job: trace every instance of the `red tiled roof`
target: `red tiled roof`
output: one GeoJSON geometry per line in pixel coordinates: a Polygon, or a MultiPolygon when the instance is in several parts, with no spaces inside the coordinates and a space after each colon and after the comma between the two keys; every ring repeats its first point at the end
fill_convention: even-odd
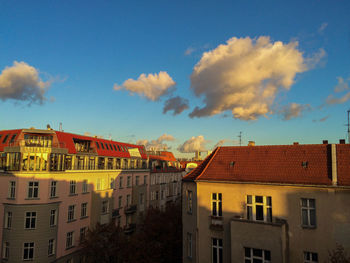
{"type": "Polygon", "coordinates": [[[17,129],[15,130],[6,130],[0,131],[0,151],[4,151],[4,147],[9,146],[10,141],[12,137],[12,136],[16,134],[16,136],[15,141],[16,141],[19,135],[22,130],[23,129],[17,129]],[[5,143],[3,143],[4,139],[7,134],[8,136],[8,137],[5,143]]]}
{"type": "MultiPolygon", "coordinates": [[[[206,158],[204,162],[190,173],[184,177],[183,181],[203,180],[253,182],[274,183],[328,185],[332,185],[331,170],[331,145],[323,144],[321,145],[290,145],[268,146],[218,147],[211,155],[206,158]],[[303,166],[303,162],[307,163],[307,167],[303,166]]],[[[338,181],[340,185],[350,185],[350,145],[342,144],[337,144],[338,181]]]]}
{"type": "Polygon", "coordinates": [[[172,152],[162,151],[161,150],[160,155],[155,155],[149,154],[149,159],[154,160],[161,160],[166,161],[173,162],[177,161],[172,152]]]}

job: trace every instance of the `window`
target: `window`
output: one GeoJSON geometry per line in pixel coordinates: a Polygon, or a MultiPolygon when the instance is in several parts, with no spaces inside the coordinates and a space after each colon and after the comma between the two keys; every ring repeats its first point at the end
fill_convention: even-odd
{"type": "Polygon", "coordinates": [[[30,181],[28,184],[28,198],[38,198],[39,188],[39,182],[37,181],[30,181]]]}
{"type": "Polygon", "coordinates": [[[223,261],[223,243],[222,239],[212,238],[212,263],[222,263],[223,261]]]}
{"type": "Polygon", "coordinates": [[[56,192],[57,188],[57,181],[51,181],[50,190],[50,195],[51,199],[53,197],[57,197],[57,190],[56,192]]]}
{"type": "Polygon", "coordinates": [[[270,263],[271,261],[271,252],[267,250],[258,249],[252,248],[248,248],[246,247],[244,248],[245,252],[245,258],[244,258],[246,263],[253,263],[257,262],[266,263],[270,263]]]}
{"type": "Polygon", "coordinates": [[[122,196],[119,196],[118,199],[118,207],[121,208],[122,206],[122,196]]]}
{"type": "Polygon", "coordinates": [[[304,252],[304,263],[317,263],[318,261],[318,255],[317,253],[309,252],[304,252]]]}
{"type": "Polygon", "coordinates": [[[145,175],[144,178],[144,185],[147,185],[147,175],[145,175]]]}
{"type": "Polygon", "coordinates": [[[301,204],[302,222],[302,226],[307,227],[316,227],[316,210],[315,203],[316,203],[315,199],[311,199],[303,198],[301,200],[301,204]]]}
{"type": "Polygon", "coordinates": [[[97,142],[95,142],[95,143],[97,147],[97,149],[100,149],[99,143],[97,142]]]}
{"type": "Polygon", "coordinates": [[[119,181],[119,188],[123,188],[123,178],[124,177],[120,176],[119,181]]]}
{"type": "Polygon", "coordinates": [[[157,190],[155,193],[155,200],[158,200],[159,198],[159,192],[157,190]]]}
{"type": "Polygon", "coordinates": [[[54,209],[50,211],[50,227],[56,226],[57,224],[57,211],[54,209]]]}
{"type": "Polygon", "coordinates": [[[127,201],[126,205],[127,207],[131,205],[131,197],[129,193],[127,196],[127,200],[125,201],[127,201]]]}
{"type": "Polygon", "coordinates": [[[212,193],[212,215],[215,216],[222,216],[222,193],[212,193]]]}
{"type": "Polygon", "coordinates": [[[87,203],[82,203],[81,206],[81,217],[84,218],[82,217],[87,217],[87,203]]]}
{"type": "Polygon", "coordinates": [[[5,144],[9,136],[9,134],[7,134],[4,138],[2,143],[4,144],[4,142],[5,144]]]}
{"type": "Polygon", "coordinates": [[[9,246],[10,246],[9,242],[4,242],[3,245],[3,259],[8,259],[9,257],[9,246]]]}
{"type": "Polygon", "coordinates": [[[9,184],[8,198],[14,199],[16,194],[16,182],[14,181],[10,181],[9,184]]]}
{"type": "Polygon", "coordinates": [[[84,228],[80,228],[80,242],[84,241],[86,236],[87,228],[88,227],[82,227],[84,228]]]}
{"type": "Polygon", "coordinates": [[[74,231],[70,231],[72,232],[68,232],[66,236],[66,249],[72,248],[74,244],[73,242],[74,238],[73,240],[74,235],[74,231]]]}
{"type": "Polygon", "coordinates": [[[48,256],[54,255],[55,253],[55,239],[50,239],[48,242],[48,256]]]}
{"type": "Polygon", "coordinates": [[[192,204],[193,192],[189,190],[187,192],[187,202],[188,200],[187,207],[187,212],[191,214],[192,214],[192,204]]]}
{"type": "Polygon", "coordinates": [[[192,258],[192,235],[191,233],[187,233],[187,256],[190,258],[192,258]]]}
{"type": "Polygon", "coordinates": [[[68,222],[73,221],[75,218],[75,205],[69,205],[68,208],[68,222]]]}
{"type": "Polygon", "coordinates": [[[103,200],[105,201],[102,201],[101,213],[103,214],[107,214],[109,211],[109,204],[108,200],[103,200]]]}
{"type": "Polygon", "coordinates": [[[76,182],[75,180],[71,180],[70,183],[69,194],[72,195],[76,194],[76,182]]]}
{"type": "Polygon", "coordinates": [[[131,187],[131,176],[127,176],[127,187],[131,187]]]}
{"type": "Polygon", "coordinates": [[[23,260],[33,260],[34,258],[34,242],[27,242],[29,243],[24,243],[23,258],[23,260]]]}
{"type": "Polygon", "coordinates": [[[35,229],[36,225],[36,212],[25,212],[25,229],[35,229]]]}
{"type": "Polygon", "coordinates": [[[269,196],[259,196],[247,195],[247,218],[248,220],[259,221],[272,222],[272,198],[269,196]]]}
{"type": "Polygon", "coordinates": [[[5,224],[5,228],[10,229],[12,225],[12,212],[8,211],[9,212],[6,212],[5,224]]]}
{"type": "Polygon", "coordinates": [[[140,197],[139,200],[140,198],[140,203],[141,205],[144,204],[144,193],[140,193],[140,197]]]}
{"type": "Polygon", "coordinates": [[[84,180],[82,184],[82,193],[87,193],[88,191],[88,181],[86,180],[84,180]]]}
{"type": "Polygon", "coordinates": [[[135,185],[138,186],[139,184],[139,176],[136,176],[135,185]]]}

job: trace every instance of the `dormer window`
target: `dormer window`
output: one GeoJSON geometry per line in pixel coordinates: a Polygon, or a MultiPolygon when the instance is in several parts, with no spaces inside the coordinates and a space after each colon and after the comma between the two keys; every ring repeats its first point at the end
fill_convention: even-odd
{"type": "Polygon", "coordinates": [[[232,160],[230,163],[230,168],[233,168],[235,164],[234,160],[233,162],[232,160]]]}
{"type": "Polygon", "coordinates": [[[308,161],[303,161],[301,164],[304,169],[308,168],[308,161]]]}

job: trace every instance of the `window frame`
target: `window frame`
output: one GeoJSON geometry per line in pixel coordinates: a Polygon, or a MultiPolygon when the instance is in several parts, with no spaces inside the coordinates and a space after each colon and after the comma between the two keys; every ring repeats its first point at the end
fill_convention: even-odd
{"type": "Polygon", "coordinates": [[[58,181],[54,180],[52,180],[50,184],[50,198],[54,198],[58,197],[57,194],[57,187],[58,181]]]}
{"type": "Polygon", "coordinates": [[[36,228],[37,212],[35,211],[25,211],[25,214],[24,219],[25,217],[24,224],[24,229],[29,230],[37,229],[36,228]],[[27,228],[27,224],[28,222],[28,226],[27,228]]]}
{"type": "Polygon", "coordinates": [[[7,229],[11,229],[12,225],[12,221],[13,215],[12,211],[8,211],[6,212],[5,223],[5,228],[7,229]]]}
{"type": "Polygon", "coordinates": [[[68,249],[73,248],[74,246],[74,231],[69,231],[71,232],[67,232],[66,235],[66,244],[65,248],[68,249]]]}
{"type": "Polygon", "coordinates": [[[223,239],[217,238],[212,238],[211,246],[212,256],[212,263],[223,263],[223,239]],[[216,258],[215,259],[215,254],[216,254],[216,258]],[[215,252],[216,250],[216,253],[214,253],[215,252]],[[221,241],[221,245],[220,243],[221,241]],[[215,243],[217,244],[214,244],[215,243]]]}
{"type": "Polygon", "coordinates": [[[67,222],[70,222],[75,221],[75,205],[69,205],[68,207],[67,218],[67,222]]]}
{"type": "Polygon", "coordinates": [[[69,187],[69,195],[76,195],[77,193],[77,184],[76,180],[70,180],[69,187]]]}
{"type": "Polygon", "coordinates": [[[255,259],[260,260],[261,260],[262,263],[270,263],[272,262],[271,257],[271,251],[269,250],[260,249],[247,247],[244,247],[244,261],[248,263],[253,263],[255,259]],[[259,251],[261,252],[261,256],[254,255],[254,250],[259,251]],[[247,250],[249,250],[249,256],[247,256],[247,250]],[[270,259],[266,259],[267,255],[269,255],[270,259]]]}
{"type": "Polygon", "coordinates": [[[10,199],[15,199],[16,197],[16,181],[10,180],[12,181],[9,181],[8,197],[10,199]]]}
{"type": "Polygon", "coordinates": [[[39,181],[28,181],[28,187],[27,198],[30,199],[38,199],[39,197],[39,188],[40,186],[39,181]]]}
{"type": "Polygon", "coordinates": [[[318,253],[314,252],[304,251],[304,257],[303,259],[304,263],[316,263],[320,262],[318,260],[318,253]],[[313,256],[316,256],[316,260],[313,259],[313,256]],[[307,258],[309,255],[309,259],[307,258]]]}
{"type": "Polygon", "coordinates": [[[88,217],[87,212],[88,207],[88,203],[86,202],[82,203],[81,204],[81,218],[85,218],[88,217]]]}
{"type": "Polygon", "coordinates": [[[34,259],[35,255],[35,242],[24,242],[23,245],[23,261],[30,261],[34,259]],[[26,249],[28,250],[27,254],[29,255],[26,257],[25,258],[26,252],[25,254],[26,249]],[[32,251],[32,254],[30,258],[30,255],[30,251],[32,251]],[[27,243],[27,248],[26,246],[27,243]]]}
{"type": "Polygon", "coordinates": [[[272,197],[270,196],[256,195],[247,195],[246,198],[246,216],[247,220],[272,223],[273,214],[272,213],[272,197]],[[257,206],[262,206],[262,219],[258,219],[257,214],[257,206]],[[261,197],[262,198],[262,202],[256,200],[261,197]]]}
{"type": "Polygon", "coordinates": [[[302,198],[300,199],[301,213],[301,226],[304,228],[316,228],[317,226],[316,204],[316,199],[312,198],[302,198]],[[303,211],[306,211],[307,215],[307,220],[306,224],[305,224],[303,216],[303,211]],[[314,213],[314,222],[311,222],[312,217],[311,214],[314,213]],[[310,206],[310,201],[313,201],[314,207],[310,206]],[[303,201],[306,201],[306,206],[303,205],[303,201]]]}
{"type": "Polygon", "coordinates": [[[56,251],[55,250],[55,239],[49,239],[48,244],[48,256],[51,256],[55,255],[56,251]]]}
{"type": "Polygon", "coordinates": [[[57,209],[51,209],[50,212],[49,225],[50,227],[54,227],[57,226],[57,209]]]}
{"type": "Polygon", "coordinates": [[[222,193],[211,193],[211,215],[217,217],[222,217],[222,193]]]}

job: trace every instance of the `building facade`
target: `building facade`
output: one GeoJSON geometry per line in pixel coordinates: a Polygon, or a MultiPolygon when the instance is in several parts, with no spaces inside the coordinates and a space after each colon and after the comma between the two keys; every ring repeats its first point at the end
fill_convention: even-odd
{"type": "Polygon", "coordinates": [[[266,146],[219,147],[194,170],[183,178],[183,262],[300,262],[326,262],[330,251],[336,248],[337,243],[342,245],[347,253],[350,254],[350,146],[342,141],[340,144],[298,145],[266,146]]]}
{"type": "MultiPolygon", "coordinates": [[[[149,158],[144,146],[136,145],[52,130],[24,129],[0,131],[0,215],[1,258],[3,262],[22,262],[28,260],[34,262],[80,262],[79,243],[83,239],[89,228],[93,228],[97,223],[104,224],[110,222],[113,218],[117,224],[124,228],[125,233],[132,233],[135,229],[137,221],[150,204],[150,185],[151,171],[149,165],[149,158]]],[[[181,171],[175,169],[173,173],[181,174],[181,171]]],[[[176,178],[181,184],[181,178],[176,178]]]]}

